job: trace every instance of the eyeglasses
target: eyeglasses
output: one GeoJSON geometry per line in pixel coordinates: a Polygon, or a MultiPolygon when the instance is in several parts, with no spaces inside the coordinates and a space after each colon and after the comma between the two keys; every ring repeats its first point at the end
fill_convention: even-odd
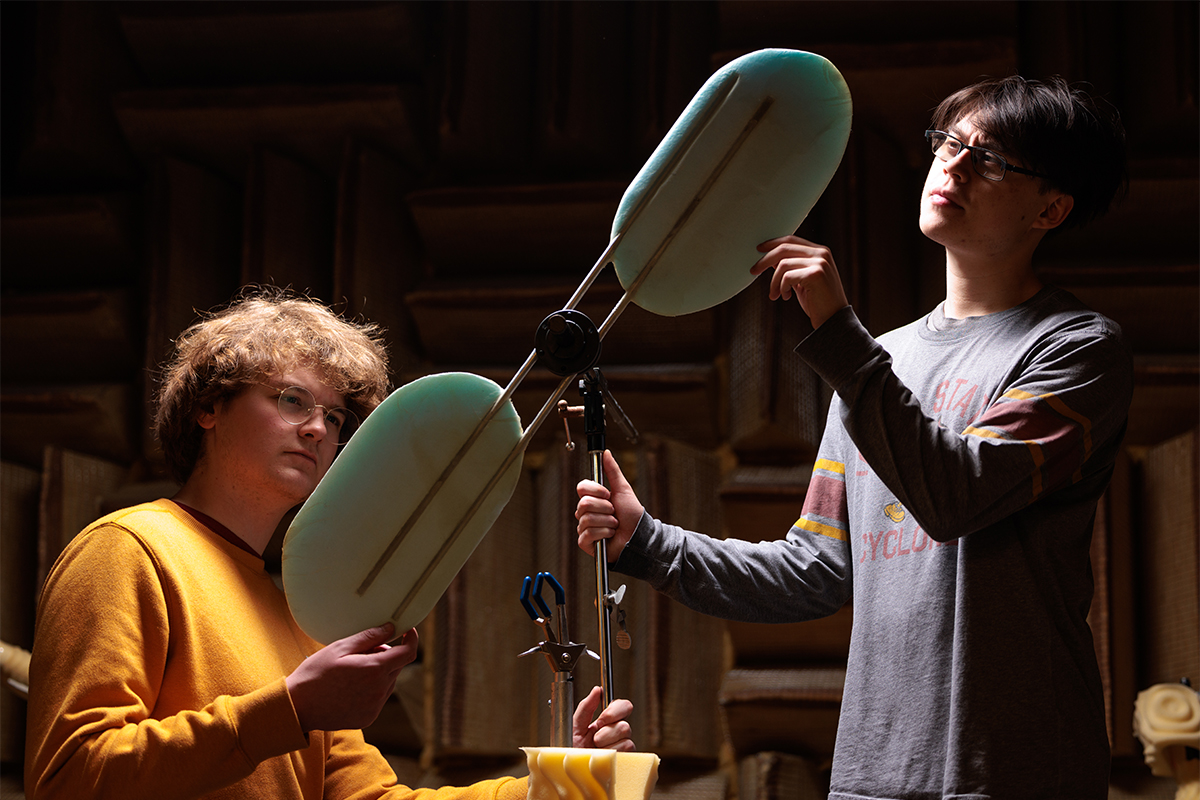
{"type": "Polygon", "coordinates": [[[264,382],[262,385],[280,392],[277,404],[279,416],[286,422],[293,425],[301,425],[308,421],[317,408],[322,409],[325,428],[335,435],[339,446],[346,444],[359,425],[359,419],[353,412],[344,407],[330,408],[316,403],[314,397],[310,391],[302,387],[294,386],[281,390],[264,382]]]}
{"type": "Polygon", "coordinates": [[[993,151],[981,147],[968,145],[946,132],[935,130],[927,130],[924,135],[930,144],[933,154],[943,161],[948,161],[958,156],[963,149],[969,151],[975,171],[983,178],[998,182],[1003,180],[1007,171],[1040,178],[1047,178],[1048,176],[1026,169],[1010,165],[1005,158],[993,151]]]}

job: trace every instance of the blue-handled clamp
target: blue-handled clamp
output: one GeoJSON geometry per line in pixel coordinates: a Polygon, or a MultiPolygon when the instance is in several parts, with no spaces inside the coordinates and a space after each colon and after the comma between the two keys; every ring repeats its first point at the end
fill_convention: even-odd
{"type": "Polygon", "coordinates": [[[555,672],[571,672],[583,653],[599,658],[584,645],[572,643],[569,636],[565,605],[566,599],[563,587],[550,572],[539,572],[533,577],[525,576],[519,600],[526,612],[545,632],[547,640],[519,655],[525,656],[536,652],[544,652],[555,672]],[[557,633],[551,625],[554,616],[541,595],[544,582],[550,586],[554,594],[558,614],[557,633]]]}
{"type": "Polygon", "coordinates": [[[541,587],[543,580],[548,583],[551,587],[555,596],[556,605],[561,609],[565,604],[565,592],[562,586],[554,577],[550,572],[539,572],[536,577],[534,588],[534,594],[540,607],[548,614],[549,610],[541,600],[541,587]]]}
{"type": "Polygon", "coordinates": [[[548,641],[565,643],[569,641],[565,609],[565,590],[550,572],[538,572],[534,578],[525,577],[520,598],[522,604],[530,618],[542,626],[546,631],[548,641]],[[543,581],[552,587],[558,612],[557,636],[549,625],[554,616],[542,597],[543,581]],[[536,610],[531,602],[531,598],[538,605],[536,610]]]}

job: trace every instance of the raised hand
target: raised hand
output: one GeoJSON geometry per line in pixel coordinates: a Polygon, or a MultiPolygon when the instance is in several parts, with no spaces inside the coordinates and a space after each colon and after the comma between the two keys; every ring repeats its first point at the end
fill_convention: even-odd
{"type": "Polygon", "coordinates": [[[358,729],[365,727],[375,720],[392,691],[402,668],[412,662],[417,654],[417,633],[415,629],[408,630],[395,645],[386,644],[396,633],[391,622],[383,626],[366,630],[332,643],[305,659],[287,679],[287,685],[303,731],[358,729]]]}
{"type": "Polygon", "coordinates": [[[815,329],[836,312],[849,304],[831,251],[826,247],[795,236],[788,236],[769,240],[759,245],[757,249],[764,254],[750,270],[756,276],[769,269],[773,270],[769,293],[770,300],[789,300],[794,295],[815,329]]]}

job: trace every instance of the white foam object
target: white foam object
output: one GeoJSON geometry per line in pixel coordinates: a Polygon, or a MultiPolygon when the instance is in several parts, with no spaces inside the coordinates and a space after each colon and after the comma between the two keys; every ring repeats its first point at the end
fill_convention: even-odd
{"type": "Polygon", "coordinates": [[[657,782],[660,759],[654,753],[636,752],[620,752],[604,749],[546,747],[525,747],[530,776],[527,800],[648,800],[657,782]]]}
{"type": "Polygon", "coordinates": [[[286,596],[294,618],[308,635],[325,644],[393,619],[399,634],[423,620],[504,508],[519,478],[521,458],[515,459],[451,546],[438,556],[452,531],[521,439],[521,423],[511,401],[506,401],[437,493],[363,595],[357,591],[396,534],[400,532],[459,449],[503,391],[495,382],[470,373],[445,373],[423,377],[393,392],[363,423],[291,523],[283,544],[282,572],[286,596]]]}
{"type": "Polygon", "coordinates": [[[749,270],[762,254],[755,247],[768,239],[795,233],[832,179],[846,148],[851,126],[852,101],[844,79],[831,62],[815,53],[769,48],[740,57],[720,69],[706,82],[664,138],[624,194],[613,223],[612,236],[624,235],[611,258],[622,286],[628,290],[648,263],[652,268],[631,301],[658,315],[675,316],[706,309],[733,297],[754,280],[749,270]]]}

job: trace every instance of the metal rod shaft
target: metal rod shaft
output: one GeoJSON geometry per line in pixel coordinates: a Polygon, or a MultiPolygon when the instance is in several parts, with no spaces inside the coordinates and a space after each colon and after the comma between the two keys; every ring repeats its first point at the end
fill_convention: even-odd
{"type": "MultiPolygon", "coordinates": [[[[614,698],[614,685],[611,640],[611,622],[606,540],[602,539],[596,543],[595,565],[596,585],[596,604],[598,621],[602,699],[602,708],[607,708],[614,698]]],[[[591,461],[592,479],[602,485],[607,485],[603,469],[602,452],[588,451],[591,461]]]]}
{"type": "Polygon", "coordinates": [[[573,677],[572,673],[555,671],[551,689],[551,745],[555,747],[573,747],[573,718],[574,704],[573,677]]]}

